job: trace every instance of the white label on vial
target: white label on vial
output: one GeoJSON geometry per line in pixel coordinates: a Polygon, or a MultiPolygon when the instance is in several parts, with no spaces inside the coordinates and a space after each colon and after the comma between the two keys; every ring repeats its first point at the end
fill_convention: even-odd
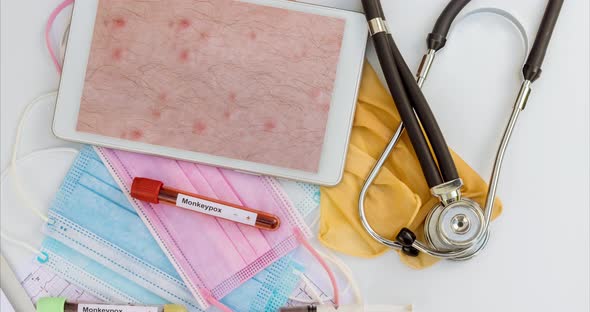
{"type": "Polygon", "coordinates": [[[158,307],[137,306],[115,305],[86,304],[78,304],[77,312],[158,312],[158,307]]]}
{"type": "Polygon", "coordinates": [[[221,218],[253,226],[256,222],[257,214],[252,212],[214,202],[182,194],[179,194],[177,198],[176,205],[179,207],[221,218]]]}

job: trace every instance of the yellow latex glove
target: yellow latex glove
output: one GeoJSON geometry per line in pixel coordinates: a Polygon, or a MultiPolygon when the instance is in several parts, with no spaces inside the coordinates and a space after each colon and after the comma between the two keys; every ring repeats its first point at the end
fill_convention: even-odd
{"type": "MultiPolygon", "coordinates": [[[[366,233],[360,221],[358,210],[359,193],[367,176],[396,130],[401,121],[392,98],[383,86],[370,64],[366,63],[363,74],[356,113],[342,182],[334,187],[321,187],[321,215],[319,239],[326,247],[351,255],[362,257],[374,257],[386,252],[389,248],[377,242],[366,233]]],[[[418,161],[408,137],[404,134],[367,193],[365,204],[368,219],[373,228],[382,236],[393,240],[402,227],[408,227],[416,233],[419,239],[424,240],[423,223],[428,213],[438,201],[431,194],[418,161]]],[[[487,192],[487,185],[480,176],[451,150],[460,176],[465,184],[462,190],[462,194],[483,206],[487,192]]],[[[402,261],[413,268],[424,268],[433,264],[438,260],[422,253],[417,257],[409,257],[400,253],[402,261]]],[[[502,204],[497,200],[492,216],[497,217],[502,211],[502,204]]]]}

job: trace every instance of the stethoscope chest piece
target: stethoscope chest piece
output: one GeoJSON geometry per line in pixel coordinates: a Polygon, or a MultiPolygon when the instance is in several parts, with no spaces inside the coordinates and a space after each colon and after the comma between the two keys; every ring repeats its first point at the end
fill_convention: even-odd
{"type": "Polygon", "coordinates": [[[481,208],[476,202],[466,198],[462,198],[459,191],[462,184],[459,178],[432,189],[432,193],[441,199],[441,202],[436,205],[430,212],[425,221],[425,236],[430,245],[440,252],[451,252],[461,250],[465,250],[460,257],[452,258],[456,260],[464,260],[473,257],[485,244],[486,240],[482,232],[484,228],[485,221],[485,217],[481,208]]]}

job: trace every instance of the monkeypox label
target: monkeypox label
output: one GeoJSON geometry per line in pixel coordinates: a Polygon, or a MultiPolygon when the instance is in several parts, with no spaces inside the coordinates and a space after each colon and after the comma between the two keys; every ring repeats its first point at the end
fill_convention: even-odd
{"type": "Polygon", "coordinates": [[[88,304],[78,304],[77,312],[157,312],[159,311],[158,307],[134,306],[110,305],[88,304]]]}
{"type": "Polygon", "coordinates": [[[176,206],[194,211],[229,220],[249,225],[254,226],[256,222],[257,214],[252,212],[225,205],[219,203],[182,194],[179,194],[176,202],[176,206]]]}

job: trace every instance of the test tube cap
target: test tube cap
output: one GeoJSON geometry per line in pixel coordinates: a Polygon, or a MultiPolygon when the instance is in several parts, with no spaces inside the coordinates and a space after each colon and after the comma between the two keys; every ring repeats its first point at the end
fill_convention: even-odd
{"type": "Polygon", "coordinates": [[[63,312],[64,310],[65,305],[66,301],[66,298],[60,297],[45,297],[39,299],[36,304],[36,311],[39,312],[63,312]]]}
{"type": "Polygon", "coordinates": [[[173,304],[168,304],[164,306],[164,312],[187,312],[187,310],[184,306],[173,304]]]}
{"type": "Polygon", "coordinates": [[[131,196],[139,200],[144,201],[156,204],[160,202],[158,196],[163,184],[162,182],[156,180],[145,178],[135,177],[132,183],[131,190],[131,196]]]}

